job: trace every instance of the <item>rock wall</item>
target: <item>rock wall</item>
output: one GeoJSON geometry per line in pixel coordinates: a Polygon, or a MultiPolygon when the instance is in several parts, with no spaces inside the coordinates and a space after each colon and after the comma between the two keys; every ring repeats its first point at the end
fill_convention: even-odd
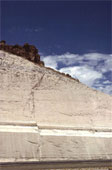
{"type": "Polygon", "coordinates": [[[39,167],[44,169],[67,168],[102,167],[111,167],[112,165],[112,97],[108,95],[90,88],[82,84],[76,80],[72,79],[52,70],[35,64],[15,55],[2,51],[0,51],[0,166],[1,170],[5,167],[5,170],[7,170],[11,168],[15,170],[19,167],[19,170],[29,169],[35,170],[39,167]]]}

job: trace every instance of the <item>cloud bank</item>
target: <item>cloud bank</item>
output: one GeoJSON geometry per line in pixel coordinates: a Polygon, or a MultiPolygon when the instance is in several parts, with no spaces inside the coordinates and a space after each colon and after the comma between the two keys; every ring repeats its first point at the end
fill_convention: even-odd
{"type": "Polygon", "coordinates": [[[112,95],[112,54],[91,53],[89,53],[81,55],[77,54],[65,53],[66,54],[58,55],[42,56],[43,61],[44,61],[46,66],[60,71],[61,72],[67,73],[71,75],[72,77],[77,78],[83,83],[91,87],[96,88],[96,89],[112,95]]]}

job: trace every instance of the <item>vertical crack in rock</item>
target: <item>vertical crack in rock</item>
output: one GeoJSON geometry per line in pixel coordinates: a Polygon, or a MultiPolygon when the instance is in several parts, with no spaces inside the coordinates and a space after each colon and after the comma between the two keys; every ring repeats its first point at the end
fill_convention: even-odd
{"type": "Polygon", "coordinates": [[[39,89],[37,88],[40,87],[41,84],[45,74],[45,72],[41,77],[39,81],[32,87],[30,95],[31,95],[32,105],[32,109],[31,114],[34,115],[35,118],[35,101],[34,94],[34,90],[35,90],[39,89]]]}
{"type": "Polygon", "coordinates": [[[29,115],[26,113],[25,115],[26,110],[30,111],[31,116],[30,114],[30,116],[34,118],[35,117],[34,113],[35,109],[34,94],[34,92],[31,88],[31,91],[29,95],[28,94],[28,98],[25,104],[24,103],[23,114],[26,118],[26,114],[29,115]]]}
{"type": "Polygon", "coordinates": [[[41,84],[45,74],[45,72],[41,77],[39,81],[32,87],[32,90],[37,90],[38,88],[38,86],[39,88],[41,84]]]}
{"type": "Polygon", "coordinates": [[[35,93],[34,95],[35,91],[36,89],[37,91],[38,87],[40,87],[41,84],[45,74],[45,72],[38,81],[31,89],[30,94],[29,92],[29,96],[25,104],[25,107],[23,109],[23,115],[24,113],[24,112],[26,109],[27,106],[30,110],[31,116],[33,116],[34,119],[35,115],[35,93]]]}
{"type": "Polygon", "coordinates": [[[35,105],[34,96],[34,92],[35,91],[31,90],[31,95],[30,93],[31,97],[32,107],[31,113],[35,118],[35,105]]]}

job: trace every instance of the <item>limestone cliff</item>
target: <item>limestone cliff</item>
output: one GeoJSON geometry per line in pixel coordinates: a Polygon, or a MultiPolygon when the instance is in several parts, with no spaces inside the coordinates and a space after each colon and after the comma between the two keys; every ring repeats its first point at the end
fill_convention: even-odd
{"type": "Polygon", "coordinates": [[[90,88],[74,79],[70,78],[50,69],[37,65],[21,57],[2,51],[0,51],[0,164],[11,163],[29,163],[36,162],[35,166],[40,162],[51,162],[51,166],[55,160],[57,162],[63,161],[67,162],[71,161],[73,163],[72,167],[78,166],[76,161],[91,161],[100,161],[99,167],[103,159],[105,165],[111,165],[112,155],[112,97],[108,95],[90,88]]]}

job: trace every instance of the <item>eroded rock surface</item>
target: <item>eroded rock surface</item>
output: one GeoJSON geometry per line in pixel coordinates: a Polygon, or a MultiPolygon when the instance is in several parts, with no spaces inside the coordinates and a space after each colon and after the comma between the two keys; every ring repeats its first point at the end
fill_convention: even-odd
{"type": "Polygon", "coordinates": [[[33,45],[28,45],[30,44],[26,43],[22,46],[18,45],[19,44],[14,45],[10,45],[6,44],[6,43],[5,41],[1,41],[0,44],[0,50],[3,50],[10,53],[20,56],[24,58],[28,59],[28,60],[38,64],[42,66],[44,66],[44,62],[40,60],[40,55],[38,53],[38,49],[35,49],[37,48],[33,45]]]}
{"type": "Polygon", "coordinates": [[[96,166],[108,167],[112,165],[112,96],[103,93],[92,89],[69,77],[67,77],[52,70],[35,64],[15,55],[2,51],[0,51],[0,164],[5,164],[7,169],[7,163],[11,164],[12,163],[21,163],[21,170],[28,169],[23,165],[30,167],[29,169],[35,170],[39,166],[43,165],[50,169],[54,168],[53,162],[56,162],[54,167],[59,168],[61,167],[66,168],[83,167],[84,163],[88,163],[88,167],[96,166]]]}

